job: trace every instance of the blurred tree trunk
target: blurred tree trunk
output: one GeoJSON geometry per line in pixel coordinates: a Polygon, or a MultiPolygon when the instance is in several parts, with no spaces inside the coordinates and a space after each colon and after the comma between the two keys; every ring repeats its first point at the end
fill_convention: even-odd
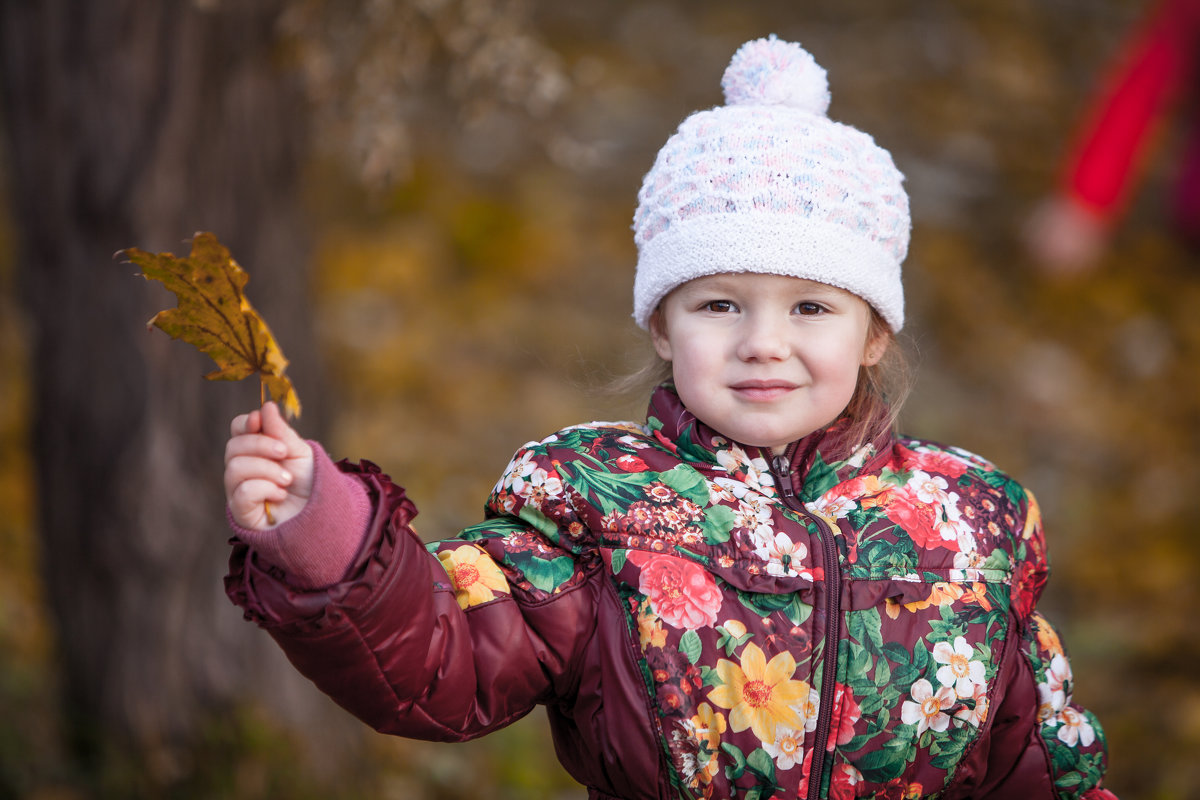
{"type": "Polygon", "coordinates": [[[80,754],[97,757],[114,743],[165,773],[188,769],[180,760],[203,726],[250,694],[308,724],[331,708],[298,683],[265,636],[246,623],[221,592],[227,538],[219,473],[229,418],[257,403],[258,383],[210,384],[200,379],[211,365],[191,348],[143,325],[156,309],[174,306],[174,298],[111,256],[126,246],[185,253],[194,230],[213,230],[254,277],[248,291],[285,346],[306,408],[305,431],[314,433],[316,367],[304,358],[315,351],[307,319],[308,257],[299,199],[299,170],[306,137],[301,89],[278,31],[283,0],[108,0],[2,0],[0,7],[3,108],[19,248],[22,298],[30,321],[35,409],[34,438],[45,592],[55,620],[69,733],[80,754]]]}

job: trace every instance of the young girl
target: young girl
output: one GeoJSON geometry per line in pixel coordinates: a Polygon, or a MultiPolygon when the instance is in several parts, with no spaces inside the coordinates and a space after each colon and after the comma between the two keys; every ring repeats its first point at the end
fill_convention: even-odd
{"type": "Polygon", "coordinates": [[[416,511],[403,492],[372,464],[337,463],[285,424],[273,403],[233,420],[224,474],[236,542],[227,591],[324,692],[379,731],[452,742],[480,736],[546,705],[561,763],[596,798],[1113,798],[1100,784],[1105,767],[1104,737],[1094,717],[1072,703],[1072,676],[1057,634],[1035,608],[1047,576],[1045,543],[1033,495],[986,461],[963,451],[893,434],[894,416],[877,374],[904,319],[900,273],[909,238],[908,200],[890,156],[862,131],[828,120],[826,74],[800,46],[770,38],[744,44],[723,77],[727,105],[690,115],[663,147],[643,183],[634,225],[639,253],[633,312],[672,374],[653,394],[645,423],[596,423],[565,429],[519,450],[488,499],[486,519],[449,540],[425,546],[408,526],[416,511]]]}

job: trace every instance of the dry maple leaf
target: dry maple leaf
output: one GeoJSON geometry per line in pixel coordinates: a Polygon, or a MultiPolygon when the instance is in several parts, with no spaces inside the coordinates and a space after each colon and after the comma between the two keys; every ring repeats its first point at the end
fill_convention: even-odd
{"type": "Polygon", "coordinates": [[[120,253],[140,267],[144,278],[159,281],[177,296],[178,307],[159,312],[148,323],[194,346],[212,358],[219,369],[203,376],[210,380],[240,380],[258,372],[261,381],[289,418],[300,416],[300,404],[292,383],[284,374],[288,363],[265,322],[249,303],[243,291],[250,277],[233,259],[228,249],[211,233],[199,232],[193,238],[189,257],[177,257],[171,253],[149,253],[136,248],[125,249],[120,253]]]}

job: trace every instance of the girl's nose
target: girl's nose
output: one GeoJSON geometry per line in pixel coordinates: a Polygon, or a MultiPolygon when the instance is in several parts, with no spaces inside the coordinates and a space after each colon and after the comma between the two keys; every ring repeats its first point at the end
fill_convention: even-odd
{"type": "Polygon", "coordinates": [[[781,360],[788,355],[788,345],[786,336],[785,323],[762,315],[755,315],[746,318],[742,326],[741,337],[738,344],[738,357],[745,361],[764,361],[781,360]]]}

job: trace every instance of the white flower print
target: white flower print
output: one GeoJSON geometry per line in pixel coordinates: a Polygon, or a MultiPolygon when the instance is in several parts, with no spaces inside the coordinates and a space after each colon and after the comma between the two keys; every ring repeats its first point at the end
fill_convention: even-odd
{"type": "Polygon", "coordinates": [[[751,459],[741,447],[734,445],[730,449],[717,451],[715,455],[718,463],[725,471],[731,474],[735,474],[740,471],[744,472],[744,484],[751,490],[772,496],[775,494],[774,479],[767,462],[763,457],[751,459]]]}
{"type": "Polygon", "coordinates": [[[709,488],[710,504],[715,505],[729,503],[733,503],[737,498],[733,491],[721,482],[729,479],[722,479],[718,478],[709,482],[709,488]]]}
{"type": "Polygon", "coordinates": [[[803,704],[800,711],[805,720],[805,725],[804,729],[807,734],[815,731],[818,719],[820,703],[820,693],[814,688],[810,688],[810,693],[807,702],[803,704]]]}
{"type": "Polygon", "coordinates": [[[826,494],[814,501],[808,503],[804,506],[811,513],[831,524],[836,524],[836,521],[847,516],[857,508],[857,503],[844,496],[830,494],[826,494]]]}
{"type": "Polygon", "coordinates": [[[1062,724],[1057,733],[1057,738],[1068,746],[1075,747],[1078,743],[1085,747],[1089,746],[1095,741],[1095,732],[1087,717],[1074,708],[1069,706],[1064,708],[1060,716],[1062,724]]]}
{"type": "Polygon", "coordinates": [[[953,644],[943,641],[936,643],[932,652],[935,661],[943,665],[936,671],[936,677],[943,686],[953,687],[957,697],[972,697],[976,686],[983,685],[985,681],[985,667],[983,661],[971,659],[974,654],[973,649],[963,636],[955,638],[953,644]]]}
{"type": "Polygon", "coordinates": [[[965,538],[973,543],[970,549],[974,549],[973,542],[973,531],[968,522],[956,513],[945,519],[941,519],[935,524],[935,528],[943,541],[954,541],[961,544],[965,538]]]}
{"type": "Polygon", "coordinates": [[[739,501],[735,513],[735,525],[752,531],[757,541],[761,537],[768,539],[773,538],[772,509],[759,495],[753,495],[739,501]]]}
{"type": "Polygon", "coordinates": [[[954,569],[949,576],[951,581],[980,581],[983,577],[982,571],[987,558],[974,547],[973,537],[970,548],[963,548],[963,538],[959,537],[960,551],[954,554],[954,569]]]}
{"type": "Polygon", "coordinates": [[[862,467],[875,453],[876,449],[873,443],[867,443],[858,448],[847,462],[848,465],[857,469],[862,467]]]}
{"type": "Polygon", "coordinates": [[[1045,676],[1045,683],[1040,686],[1045,686],[1047,691],[1049,703],[1053,713],[1057,714],[1066,708],[1068,700],[1068,691],[1072,678],[1070,664],[1062,653],[1056,653],[1051,660],[1045,676]]]}
{"type": "Polygon", "coordinates": [[[525,450],[518,458],[514,458],[509,464],[496,486],[495,491],[509,490],[519,494],[517,487],[519,481],[530,475],[537,466],[533,460],[534,456],[532,450],[525,450]]]}
{"type": "Polygon", "coordinates": [[[553,476],[545,469],[533,461],[533,453],[529,450],[509,469],[508,480],[511,492],[520,497],[540,500],[550,497],[557,497],[563,493],[563,484],[557,476],[553,476]]]}
{"type": "Polygon", "coordinates": [[[778,770],[788,770],[798,765],[802,764],[804,755],[803,744],[804,732],[790,729],[777,724],[775,741],[771,743],[763,742],[763,748],[773,759],[778,770]]]}
{"type": "Polygon", "coordinates": [[[907,484],[907,486],[921,502],[928,504],[946,504],[953,493],[947,493],[948,484],[944,477],[938,476],[932,476],[921,470],[915,470],[907,484]]]}
{"type": "Polygon", "coordinates": [[[934,694],[930,681],[922,677],[913,684],[910,693],[912,700],[905,700],[901,709],[901,719],[905,724],[916,724],[918,737],[927,730],[943,732],[948,729],[950,718],[946,711],[954,705],[956,698],[953,689],[944,686],[934,694]]]}
{"type": "Polygon", "coordinates": [[[974,701],[974,708],[968,708],[964,707],[954,714],[955,718],[962,720],[975,727],[979,727],[986,721],[990,704],[987,694],[987,684],[975,684],[973,696],[966,698],[974,701]]]}
{"type": "Polygon", "coordinates": [[[785,534],[781,532],[776,534],[763,545],[755,549],[755,554],[767,562],[767,572],[772,575],[783,577],[790,577],[802,574],[796,568],[807,555],[807,546],[800,542],[794,542],[785,534]]]}
{"type": "Polygon", "coordinates": [[[1038,684],[1039,704],[1037,717],[1039,722],[1049,727],[1053,727],[1059,723],[1058,712],[1055,707],[1056,701],[1054,694],[1047,684],[1038,684]]]}

